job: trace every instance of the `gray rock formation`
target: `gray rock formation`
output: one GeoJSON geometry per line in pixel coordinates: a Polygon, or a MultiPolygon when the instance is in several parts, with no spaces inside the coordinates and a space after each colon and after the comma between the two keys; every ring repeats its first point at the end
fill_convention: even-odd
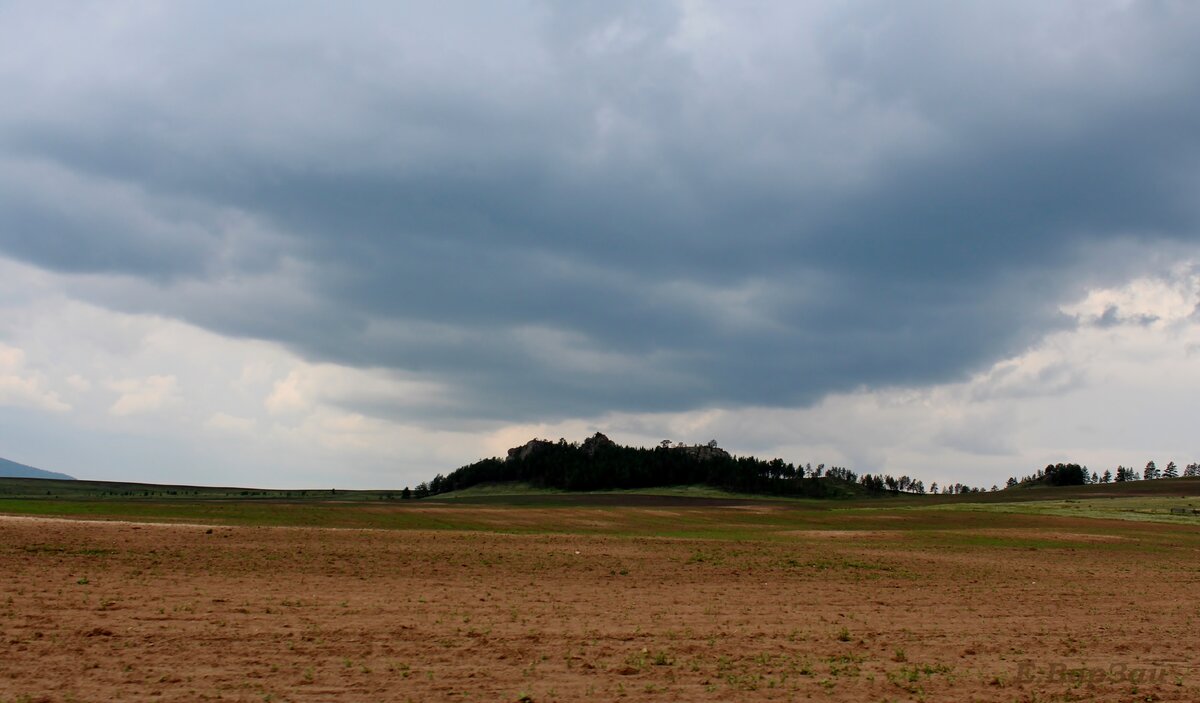
{"type": "Polygon", "coordinates": [[[597,432],[591,437],[585,440],[581,446],[582,450],[590,457],[595,455],[596,451],[602,448],[611,447],[617,447],[616,443],[611,440],[604,434],[597,432]]]}
{"type": "Polygon", "coordinates": [[[679,444],[671,447],[670,451],[682,452],[700,460],[720,459],[726,459],[730,458],[730,454],[723,449],[712,444],[702,445],[685,445],[679,444]]]}
{"type": "Polygon", "coordinates": [[[552,442],[545,440],[533,439],[521,446],[509,449],[507,453],[507,460],[509,461],[526,459],[535,453],[549,447],[553,446],[552,442]]]}

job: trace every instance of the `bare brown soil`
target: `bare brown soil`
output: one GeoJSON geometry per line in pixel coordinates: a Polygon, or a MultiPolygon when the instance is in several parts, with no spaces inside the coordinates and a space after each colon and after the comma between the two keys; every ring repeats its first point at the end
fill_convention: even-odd
{"type": "MultiPolygon", "coordinates": [[[[1060,535],[1053,547],[970,543],[970,533],[943,535],[932,541],[902,530],[865,533],[802,531],[754,542],[596,536],[149,525],[0,517],[0,701],[329,701],[534,701],[649,700],[694,701],[1200,701],[1200,547],[1173,526],[1138,525],[1118,540],[1102,539],[1101,521],[1046,519],[1060,535]]],[[[984,537],[1036,538],[1041,532],[1025,518],[1018,532],[989,531],[984,537]]]]}

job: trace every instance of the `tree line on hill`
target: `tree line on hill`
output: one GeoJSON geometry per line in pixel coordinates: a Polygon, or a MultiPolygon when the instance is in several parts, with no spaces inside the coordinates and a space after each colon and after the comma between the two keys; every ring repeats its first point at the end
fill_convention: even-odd
{"type": "Polygon", "coordinates": [[[1200,477],[1200,463],[1189,463],[1181,473],[1175,462],[1170,461],[1164,469],[1159,469],[1155,461],[1150,460],[1140,473],[1135,468],[1119,465],[1114,471],[1106,469],[1102,475],[1094,471],[1089,472],[1087,467],[1072,463],[1048,464],[1045,468],[1019,480],[1013,476],[1008,479],[1006,487],[1011,488],[1023,485],[1047,484],[1055,486],[1074,485],[1103,484],[1141,480],[1165,479],[1183,477],[1200,477]]]}
{"type": "MultiPolygon", "coordinates": [[[[506,459],[496,457],[480,460],[401,492],[402,499],[427,497],[491,483],[522,482],[537,487],[576,491],[648,488],[687,485],[704,485],[733,492],[816,498],[866,494],[875,495],[908,493],[953,495],[979,493],[989,490],[958,483],[941,486],[933,482],[927,489],[923,481],[905,475],[897,477],[886,474],[858,474],[845,467],[786,462],[779,458],[763,460],[753,456],[732,456],[713,441],[703,445],[676,444],[666,439],[653,448],[622,447],[598,432],[582,443],[536,439],[509,450],[506,459]]],[[[1067,486],[1181,477],[1200,477],[1200,463],[1190,463],[1181,472],[1173,460],[1162,470],[1151,460],[1141,472],[1122,466],[1100,474],[1076,463],[1052,463],[1028,476],[1008,478],[1005,488],[1040,485],[1067,486]]],[[[989,491],[1001,490],[994,484],[989,491]]]]}
{"type": "MultiPolygon", "coordinates": [[[[715,440],[705,445],[676,445],[667,439],[652,449],[620,446],[599,433],[583,442],[534,440],[510,450],[506,459],[488,458],[462,467],[402,493],[403,498],[422,498],[489,483],[522,482],[535,486],[576,491],[645,488],[698,484],[735,492],[818,498],[860,494],[927,493],[923,481],[906,476],[858,474],[845,467],[792,463],[779,459],[764,460],[751,456],[733,456],[717,446],[715,440]]],[[[959,483],[945,488],[944,493],[965,493],[982,491],[959,483]]],[[[935,482],[930,491],[940,492],[935,482]]]]}

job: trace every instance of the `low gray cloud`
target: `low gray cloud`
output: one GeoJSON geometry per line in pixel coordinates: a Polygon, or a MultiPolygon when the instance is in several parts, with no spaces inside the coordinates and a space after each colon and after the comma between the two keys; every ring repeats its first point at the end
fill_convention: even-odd
{"type": "MultiPolygon", "coordinates": [[[[429,415],[479,419],[551,419],[608,412],[810,403],[833,391],[961,378],[1067,324],[1057,305],[1098,279],[1084,264],[1114,241],[1149,251],[1163,242],[1196,244],[1200,88],[1187,68],[1200,63],[1200,9],[1185,4],[1009,3],[998,5],[858,3],[803,7],[767,3],[737,9],[668,3],[473,4],[450,7],[362,3],[335,13],[320,4],[253,5],[237,9],[183,3],[159,7],[111,3],[6,5],[0,14],[0,88],[17,107],[0,116],[0,253],[47,268],[88,275],[71,292],[110,307],[175,316],[221,333],[279,341],[307,358],[426,375],[457,389],[455,402],[429,415]]],[[[359,408],[378,415],[413,413],[374,397],[359,408]]]]}
{"type": "Polygon", "coordinates": [[[1125,324],[1130,324],[1140,326],[1148,326],[1160,320],[1159,316],[1151,314],[1140,313],[1131,315],[1123,315],[1117,305],[1108,305],[1105,310],[1090,323],[1099,328],[1110,328],[1125,324]]]}

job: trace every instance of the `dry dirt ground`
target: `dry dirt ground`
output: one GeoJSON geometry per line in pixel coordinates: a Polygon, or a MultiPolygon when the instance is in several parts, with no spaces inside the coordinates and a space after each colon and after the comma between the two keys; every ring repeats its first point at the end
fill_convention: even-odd
{"type": "Polygon", "coordinates": [[[519,701],[665,700],[676,701],[1200,701],[1200,547],[1194,528],[1026,518],[1012,533],[996,530],[805,530],[749,541],[562,535],[160,525],[0,517],[0,701],[519,701]]]}

